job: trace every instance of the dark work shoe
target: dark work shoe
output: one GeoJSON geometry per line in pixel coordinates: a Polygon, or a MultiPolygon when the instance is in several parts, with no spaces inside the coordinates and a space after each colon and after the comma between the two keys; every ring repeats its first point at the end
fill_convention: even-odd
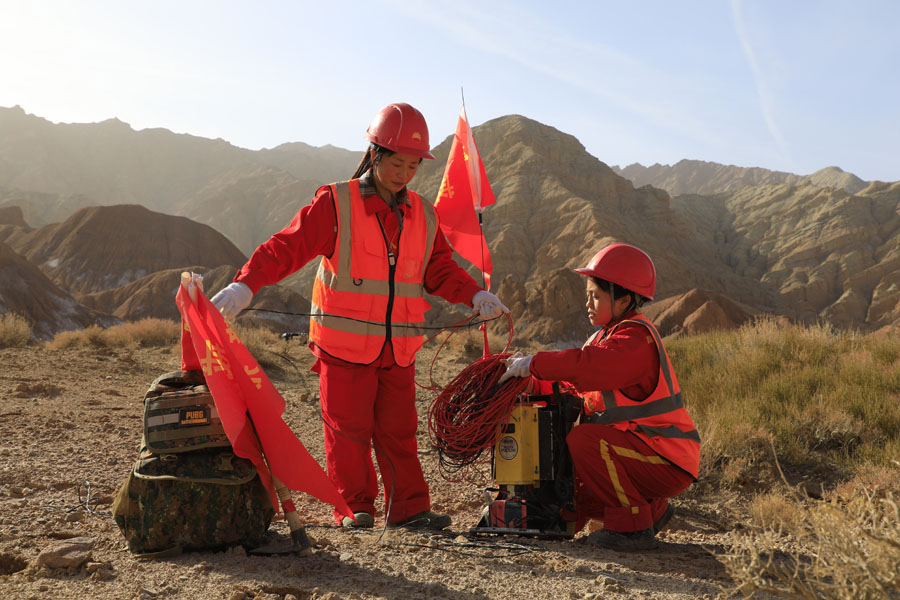
{"type": "Polygon", "coordinates": [[[667,508],[658,520],[653,524],[652,529],[654,534],[658,534],[667,524],[675,513],[676,512],[675,508],[672,504],[668,504],[667,508]]]}
{"type": "Polygon", "coordinates": [[[373,528],[374,524],[374,516],[366,512],[354,512],[355,521],[349,517],[342,517],[341,526],[345,528],[373,528]]]}
{"type": "Polygon", "coordinates": [[[421,529],[440,530],[446,528],[453,522],[449,515],[437,513],[430,511],[423,511],[408,518],[402,522],[389,523],[388,527],[400,527],[410,529],[421,529]]]}
{"type": "Polygon", "coordinates": [[[639,551],[656,549],[658,545],[653,528],[649,528],[644,530],[633,532],[618,532],[607,530],[600,530],[592,533],[587,537],[587,542],[608,549],[625,552],[639,551]]]}

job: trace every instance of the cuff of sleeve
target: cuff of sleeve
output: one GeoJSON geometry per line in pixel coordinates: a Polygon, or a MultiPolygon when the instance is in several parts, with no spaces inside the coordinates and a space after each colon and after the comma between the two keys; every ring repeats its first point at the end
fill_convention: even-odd
{"type": "Polygon", "coordinates": [[[242,283],[248,286],[252,292],[255,297],[259,290],[263,285],[258,282],[254,281],[252,273],[245,273],[239,270],[232,282],[238,283],[242,283]]]}
{"type": "Polygon", "coordinates": [[[473,308],[472,300],[476,293],[483,289],[478,284],[473,281],[471,284],[466,284],[461,293],[461,294],[465,299],[462,303],[469,307],[469,308],[473,308]]]}

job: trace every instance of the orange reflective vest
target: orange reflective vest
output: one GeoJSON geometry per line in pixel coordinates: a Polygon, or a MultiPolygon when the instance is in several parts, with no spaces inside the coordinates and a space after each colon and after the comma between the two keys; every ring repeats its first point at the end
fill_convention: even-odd
{"type": "Polygon", "coordinates": [[[322,257],[313,288],[309,339],[331,356],[356,364],[370,364],[378,359],[387,341],[391,342],[396,363],[401,366],[410,366],[423,342],[424,315],[430,306],[424,296],[424,276],[437,231],[437,218],[433,207],[411,190],[398,243],[398,257],[391,254],[377,215],[367,215],[359,189],[359,180],[331,184],[336,214],[336,241],[332,257],[322,257]]]}
{"type": "Polygon", "coordinates": [[[650,321],[639,314],[632,318],[622,321],[590,343],[598,343],[607,338],[622,323],[639,323],[649,330],[655,341],[660,359],[660,368],[657,385],[651,394],[643,401],[636,401],[627,397],[619,390],[590,391],[585,396],[585,415],[581,422],[613,426],[618,429],[632,431],[660,455],[689,473],[696,479],[699,472],[700,437],[684,405],[672,365],[658,332],[650,321]]]}

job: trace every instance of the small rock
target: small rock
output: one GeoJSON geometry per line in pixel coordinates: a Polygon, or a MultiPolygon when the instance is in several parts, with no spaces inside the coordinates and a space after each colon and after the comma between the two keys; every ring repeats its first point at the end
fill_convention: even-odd
{"type": "Polygon", "coordinates": [[[84,537],[78,537],[54,542],[43,549],[35,560],[38,565],[53,568],[79,567],[91,559],[91,552],[95,542],[94,538],[84,537]]]}
{"type": "Polygon", "coordinates": [[[66,522],[80,522],[84,520],[84,511],[80,510],[66,514],[65,519],[66,522]]]}
{"type": "Polygon", "coordinates": [[[351,560],[352,558],[352,554],[348,553],[342,553],[338,559],[342,562],[347,562],[351,560]]]}
{"type": "Polygon", "coordinates": [[[299,600],[296,595],[290,594],[286,594],[283,600],[299,600]]]}
{"type": "Polygon", "coordinates": [[[87,562],[85,565],[85,571],[89,574],[93,573],[105,565],[101,562],[87,562]]]}
{"type": "Polygon", "coordinates": [[[192,567],[192,570],[199,572],[210,570],[211,568],[210,564],[204,561],[201,561],[201,562],[197,564],[192,567]]]}
{"type": "Polygon", "coordinates": [[[575,572],[579,574],[587,574],[591,573],[591,567],[588,565],[584,564],[580,564],[575,568],[575,572]]]}
{"type": "Polygon", "coordinates": [[[116,577],[115,571],[113,569],[110,564],[102,564],[100,568],[99,568],[90,575],[90,578],[95,581],[105,581],[113,579],[116,577]]]}

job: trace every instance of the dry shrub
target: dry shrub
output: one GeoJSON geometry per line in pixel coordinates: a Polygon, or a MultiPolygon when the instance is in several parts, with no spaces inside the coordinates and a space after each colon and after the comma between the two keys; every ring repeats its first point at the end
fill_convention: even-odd
{"type": "MultiPolygon", "coordinates": [[[[473,326],[465,329],[456,331],[452,334],[441,335],[434,339],[429,345],[436,349],[444,343],[440,350],[441,354],[446,354],[474,359],[482,356],[484,348],[484,333],[473,326]]],[[[492,353],[501,353],[507,345],[508,338],[488,331],[488,345],[492,353]]],[[[515,351],[511,347],[508,351],[515,351]]]]}
{"type": "Polygon", "coordinates": [[[244,345],[264,370],[268,372],[275,370],[281,371],[285,365],[285,361],[282,357],[283,353],[279,350],[283,344],[278,334],[264,327],[258,326],[251,326],[235,323],[233,329],[244,345]]]}
{"type": "Polygon", "coordinates": [[[105,348],[137,346],[144,347],[152,347],[166,346],[176,343],[180,335],[180,324],[174,321],[152,318],[146,318],[138,321],[130,322],[105,329],[99,326],[95,325],[79,330],[67,331],[57,334],[47,345],[50,349],[60,349],[80,347],[105,348]]]}
{"type": "Polygon", "coordinates": [[[845,501],[836,496],[801,508],[802,520],[794,535],[788,540],[779,530],[770,528],[737,538],[724,557],[725,566],[737,586],[735,592],[751,596],[757,591],[796,598],[848,600],[866,598],[900,598],[900,507],[895,496],[888,492],[882,499],[866,493],[845,501]],[[782,552],[773,550],[781,546],[788,549],[782,552]]]}
{"type": "Polygon", "coordinates": [[[769,492],[754,497],[749,504],[750,523],[760,529],[768,529],[790,533],[795,533],[799,530],[803,520],[804,514],[801,508],[794,499],[777,492],[769,492]]]}
{"type": "Polygon", "coordinates": [[[32,337],[32,328],[25,318],[15,313],[6,313],[0,316],[0,348],[22,347],[28,344],[32,337]]]}
{"type": "Polygon", "coordinates": [[[47,347],[56,350],[80,347],[104,347],[107,345],[103,337],[103,328],[96,325],[91,326],[80,330],[71,330],[58,333],[51,341],[47,342],[47,347]]]}
{"type": "Polygon", "coordinates": [[[154,318],[145,318],[139,320],[112,327],[106,330],[106,336],[111,346],[126,346],[134,344],[143,347],[152,347],[167,346],[179,341],[181,330],[180,323],[170,320],[154,318]]]}
{"type": "Polygon", "coordinates": [[[770,485],[776,475],[772,451],[773,436],[761,428],[745,424],[739,424],[732,429],[728,438],[719,442],[721,446],[720,451],[721,480],[726,487],[738,489],[753,488],[770,485]]]}
{"type": "Polygon", "coordinates": [[[844,499],[862,496],[868,493],[876,497],[883,497],[890,493],[900,496],[900,469],[870,464],[864,464],[858,470],[855,476],[851,479],[838,485],[835,489],[835,494],[844,499]]]}

